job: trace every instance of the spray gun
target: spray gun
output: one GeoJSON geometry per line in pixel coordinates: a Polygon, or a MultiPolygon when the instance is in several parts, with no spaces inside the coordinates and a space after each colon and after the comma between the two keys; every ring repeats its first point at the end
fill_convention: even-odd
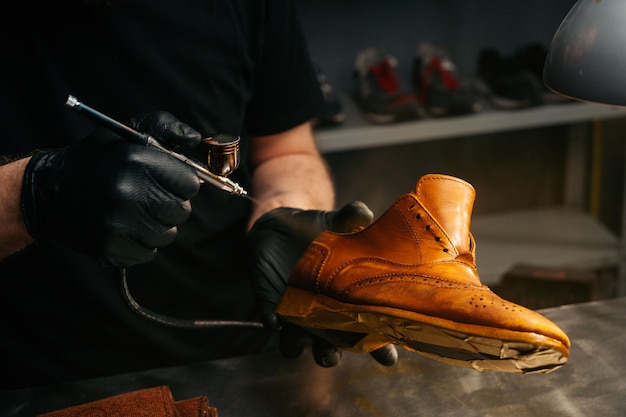
{"type": "MultiPolygon", "coordinates": [[[[168,154],[194,168],[199,179],[204,182],[235,195],[245,197],[253,201],[245,189],[235,182],[226,177],[238,168],[240,159],[239,137],[235,137],[228,135],[217,135],[202,140],[208,147],[208,168],[193,160],[183,155],[166,148],[154,138],[146,133],[139,132],[80,102],[76,97],[69,94],[66,105],[123,137],[143,145],[151,146],[168,154]]],[[[263,328],[262,324],[257,322],[241,321],[206,320],[182,319],[168,316],[155,312],[140,305],[132,296],[128,287],[125,268],[119,268],[119,275],[121,295],[132,310],[139,315],[147,319],[170,327],[189,328],[238,327],[244,327],[263,328]]]]}
{"type": "Polygon", "coordinates": [[[236,170],[239,165],[239,138],[228,135],[218,135],[203,140],[208,146],[208,168],[182,154],[173,151],[163,146],[154,138],[146,133],[139,132],[86,105],[70,94],[67,99],[66,105],[123,137],[143,145],[151,146],[170,155],[195,169],[197,175],[200,180],[232,194],[250,198],[246,190],[238,184],[226,177],[231,173],[236,170]]]}

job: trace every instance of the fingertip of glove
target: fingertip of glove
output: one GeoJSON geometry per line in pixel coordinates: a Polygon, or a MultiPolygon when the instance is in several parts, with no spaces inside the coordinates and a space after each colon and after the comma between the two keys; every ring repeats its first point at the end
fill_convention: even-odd
{"type": "Polygon", "coordinates": [[[314,338],[312,345],[312,352],[315,362],[320,366],[326,368],[330,368],[338,365],[342,357],[342,351],[330,343],[322,339],[314,338]]]}
{"type": "Polygon", "coordinates": [[[396,364],[398,360],[398,354],[397,350],[395,346],[391,344],[370,352],[370,354],[376,361],[382,365],[387,366],[392,366],[396,364]]]}
{"type": "Polygon", "coordinates": [[[342,352],[336,349],[331,351],[327,351],[320,353],[313,352],[315,362],[320,366],[325,368],[329,368],[334,367],[338,365],[342,357],[342,352]]]}
{"type": "Polygon", "coordinates": [[[329,223],[330,225],[330,229],[336,232],[350,233],[354,233],[359,231],[370,225],[374,219],[374,215],[373,213],[366,204],[360,201],[354,201],[345,205],[338,210],[332,213],[329,223]]]}
{"type": "Polygon", "coordinates": [[[263,325],[266,329],[275,331],[280,330],[281,326],[280,322],[278,318],[275,314],[264,314],[261,320],[263,325]]]}
{"type": "Polygon", "coordinates": [[[187,125],[183,123],[181,127],[182,134],[187,140],[186,146],[190,147],[194,147],[202,142],[202,135],[198,131],[187,125]]]}
{"type": "Polygon", "coordinates": [[[374,215],[372,211],[364,202],[360,201],[354,201],[349,205],[352,212],[358,215],[362,220],[366,220],[373,221],[374,215]]]}

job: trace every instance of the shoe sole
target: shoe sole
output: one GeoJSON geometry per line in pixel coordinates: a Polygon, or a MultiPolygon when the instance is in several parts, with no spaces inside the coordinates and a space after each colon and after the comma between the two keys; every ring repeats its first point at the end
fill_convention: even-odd
{"type": "Polygon", "coordinates": [[[342,346],[347,351],[370,352],[389,342],[438,361],[475,370],[525,374],[552,372],[566,363],[569,355],[568,348],[558,340],[535,333],[515,331],[505,329],[461,323],[408,311],[385,307],[347,304],[328,297],[288,286],[276,311],[283,319],[302,327],[359,333],[365,336],[351,347],[342,346]]]}

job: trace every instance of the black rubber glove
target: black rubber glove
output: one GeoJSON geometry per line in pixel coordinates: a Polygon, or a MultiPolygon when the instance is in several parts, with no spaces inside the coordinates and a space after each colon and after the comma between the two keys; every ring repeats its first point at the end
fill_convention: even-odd
{"type": "MultiPolygon", "coordinates": [[[[97,258],[105,265],[125,267],[153,260],[157,249],[172,242],[177,234],[176,226],[187,220],[191,212],[190,199],[198,193],[200,183],[193,169],[163,152],[150,147],[136,144],[107,131],[99,131],[74,145],[56,149],[38,150],[32,157],[25,170],[21,203],[24,220],[28,231],[34,239],[58,239],[74,250],[97,258]]],[[[201,141],[201,135],[165,111],[138,116],[129,124],[136,129],[149,134],[166,144],[173,146],[193,147],[201,141]]]]}
{"type": "MultiPolygon", "coordinates": [[[[315,330],[315,335],[309,330],[287,323],[281,323],[275,312],[293,268],[311,243],[323,230],[346,233],[355,232],[371,224],[373,217],[371,210],[363,203],[358,201],[346,205],[339,210],[331,211],[303,210],[288,208],[278,208],[267,213],[256,221],[249,233],[249,237],[253,258],[253,281],[255,292],[261,304],[262,321],[266,328],[280,330],[280,349],[284,356],[293,358],[301,355],[309,340],[311,340],[312,353],[317,364],[324,367],[334,367],[340,360],[341,350],[329,341],[334,339],[329,332],[326,338],[323,331],[315,330]]],[[[370,353],[379,363],[389,366],[396,363],[397,357],[396,347],[391,344],[370,353]]]]}

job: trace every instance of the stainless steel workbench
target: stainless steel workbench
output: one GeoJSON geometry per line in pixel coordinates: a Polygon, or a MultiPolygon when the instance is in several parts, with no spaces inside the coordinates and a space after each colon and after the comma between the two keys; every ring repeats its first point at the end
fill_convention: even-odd
{"type": "Polygon", "coordinates": [[[614,299],[548,309],[541,311],[567,332],[572,341],[570,362],[551,374],[531,375],[484,373],[443,364],[403,350],[398,364],[390,368],[381,367],[367,355],[347,353],[338,367],[327,370],[316,366],[308,353],[297,360],[287,360],[273,353],[196,364],[18,391],[0,392],[0,416],[30,416],[126,392],[159,385],[168,385],[177,400],[205,394],[222,417],[347,416],[401,417],[406,416],[481,416],[550,417],[565,416],[626,416],[626,362],[622,356],[626,351],[626,298],[614,299]]]}

